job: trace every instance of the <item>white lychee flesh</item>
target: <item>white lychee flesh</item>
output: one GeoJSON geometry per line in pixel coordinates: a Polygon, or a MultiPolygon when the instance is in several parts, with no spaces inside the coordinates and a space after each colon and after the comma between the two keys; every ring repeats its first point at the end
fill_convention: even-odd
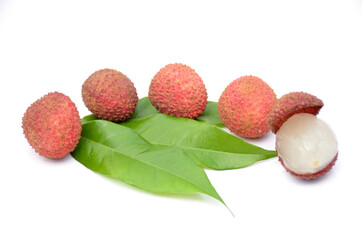
{"type": "Polygon", "coordinates": [[[283,162],[286,168],[294,173],[303,175],[316,173],[326,168],[336,157],[338,150],[338,143],[335,135],[329,126],[323,121],[317,118],[315,115],[306,113],[300,113],[294,115],[284,122],[276,134],[276,149],[279,157],[283,162]]]}

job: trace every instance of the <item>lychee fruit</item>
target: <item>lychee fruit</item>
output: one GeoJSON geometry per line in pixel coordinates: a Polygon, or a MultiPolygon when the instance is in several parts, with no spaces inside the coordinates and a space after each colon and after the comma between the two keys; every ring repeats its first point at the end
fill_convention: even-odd
{"type": "Polygon", "coordinates": [[[279,160],[286,170],[293,175],[305,179],[315,179],[327,173],[334,166],[338,153],[338,145],[336,137],[329,125],[316,117],[323,105],[322,101],[316,97],[310,94],[302,92],[292,92],[280,98],[273,108],[268,117],[267,122],[270,127],[276,134],[276,149],[279,160]]]}
{"type": "Polygon", "coordinates": [[[194,119],[198,118],[205,110],[207,102],[207,92],[204,84],[201,78],[193,69],[186,65],[179,63],[169,64],[159,70],[152,80],[149,88],[149,92],[148,96],[150,101],[155,108],[162,113],[178,117],[194,119]]]}
{"type": "Polygon", "coordinates": [[[247,138],[257,138],[266,134],[270,129],[266,122],[266,119],[273,105],[277,100],[276,95],[270,86],[260,78],[253,76],[244,76],[235,80],[228,85],[220,96],[218,103],[218,111],[221,120],[229,130],[239,136],[247,138]]]}
{"type": "Polygon", "coordinates": [[[81,136],[81,131],[82,129],[80,116],[76,107],[69,97],[61,93],[56,92],[52,92],[35,101],[26,111],[22,119],[22,126],[25,137],[34,150],[41,155],[50,158],[56,159],[64,157],[74,150],[78,143],[81,136]]]}
{"type": "Polygon", "coordinates": [[[137,92],[132,81],[127,76],[116,70],[112,69],[103,69],[95,72],[86,79],[82,86],[82,97],[86,106],[97,118],[117,122],[124,121],[131,117],[135,110],[138,102],[137,92]]]}

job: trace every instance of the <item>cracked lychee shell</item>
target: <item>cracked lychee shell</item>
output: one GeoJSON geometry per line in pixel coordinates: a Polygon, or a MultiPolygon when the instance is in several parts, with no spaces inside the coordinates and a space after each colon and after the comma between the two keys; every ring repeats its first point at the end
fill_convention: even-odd
{"type": "Polygon", "coordinates": [[[267,118],[267,123],[273,133],[276,133],[283,123],[290,117],[295,114],[300,113],[308,113],[312,114],[317,115],[324,104],[322,100],[311,94],[303,92],[292,92],[282,96],[275,104],[272,108],[267,118]]]}
{"type": "Polygon", "coordinates": [[[323,105],[322,101],[316,97],[310,94],[302,92],[292,92],[281,97],[274,106],[268,117],[267,123],[276,135],[276,149],[280,163],[288,172],[297,177],[307,179],[315,179],[327,173],[333,166],[337,160],[338,152],[338,144],[337,139],[330,126],[326,122],[316,117],[323,105]]]}

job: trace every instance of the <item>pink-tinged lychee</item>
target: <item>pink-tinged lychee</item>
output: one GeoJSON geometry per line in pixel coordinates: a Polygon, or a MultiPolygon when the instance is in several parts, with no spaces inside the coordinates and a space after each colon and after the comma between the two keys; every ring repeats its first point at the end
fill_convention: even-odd
{"type": "Polygon", "coordinates": [[[82,89],[82,97],[86,106],[97,118],[117,122],[124,121],[131,117],[134,112],[138,102],[137,92],[132,81],[127,76],[116,70],[112,69],[103,69],[95,72],[91,75],[88,78],[83,84],[82,89]]]}
{"type": "Polygon", "coordinates": [[[338,153],[338,145],[336,137],[329,125],[316,117],[323,104],[321,100],[310,94],[302,92],[292,92],[280,98],[271,111],[267,121],[270,126],[276,133],[276,150],[280,161],[286,170],[293,175],[305,179],[315,179],[327,173],[334,166],[338,153]]]}
{"type": "Polygon", "coordinates": [[[153,106],[162,113],[178,117],[181,117],[193,119],[198,118],[205,110],[207,102],[207,92],[204,84],[201,78],[193,69],[186,65],[179,63],[169,64],[159,70],[152,80],[149,89],[148,97],[153,106]]]}
{"type": "Polygon", "coordinates": [[[253,76],[243,76],[230,83],[223,92],[218,101],[218,111],[221,120],[229,130],[239,136],[249,138],[255,138],[263,136],[270,130],[266,122],[266,119],[273,105],[277,100],[276,95],[270,86],[260,78],[253,76]]]}
{"type": "Polygon", "coordinates": [[[35,101],[26,111],[22,120],[22,126],[24,134],[29,143],[36,152],[45,157],[56,159],[64,157],[74,150],[78,143],[81,135],[82,126],[78,111],[75,105],[68,96],[57,92],[52,92],[35,101]]]}
{"type": "Polygon", "coordinates": [[[276,133],[282,124],[291,116],[297,113],[308,113],[312,114],[317,115],[324,104],[323,104],[322,100],[311,94],[303,92],[292,92],[282,96],[276,103],[273,107],[268,116],[267,122],[272,132],[276,133]]]}

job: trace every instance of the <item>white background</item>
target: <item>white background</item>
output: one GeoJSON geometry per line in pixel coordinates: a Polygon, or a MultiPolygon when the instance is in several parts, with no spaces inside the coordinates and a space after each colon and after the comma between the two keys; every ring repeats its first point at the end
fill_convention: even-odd
{"type": "MultiPolygon", "coordinates": [[[[362,199],[361,195],[362,173],[361,143],[362,17],[362,1],[354,0],[326,1],[188,1],[106,1],[20,1],[0,0],[0,53],[1,107],[0,222],[0,239],[213,239],[362,239],[362,199]],[[235,217],[219,202],[201,194],[177,196],[151,194],[105,178],[89,170],[69,156],[56,161],[41,157],[33,151],[22,134],[21,119],[28,106],[46,93],[54,91],[65,93],[75,102],[82,117],[90,113],[81,100],[81,85],[92,72],[106,67],[116,69],[127,75],[135,84],[139,97],[147,96],[149,83],[156,72],[165,65],[174,62],[184,63],[192,67],[203,78],[211,101],[217,101],[223,90],[233,80],[244,75],[255,75],[267,82],[279,97],[291,91],[305,91],[320,97],[326,103],[319,116],[331,125],[339,139],[339,159],[330,173],[316,181],[304,181],[287,174],[275,157],[243,169],[226,171],[206,171],[215,188],[233,212],[235,217]]],[[[268,149],[274,149],[274,135],[270,133],[262,138],[250,142],[268,149]]]]}

